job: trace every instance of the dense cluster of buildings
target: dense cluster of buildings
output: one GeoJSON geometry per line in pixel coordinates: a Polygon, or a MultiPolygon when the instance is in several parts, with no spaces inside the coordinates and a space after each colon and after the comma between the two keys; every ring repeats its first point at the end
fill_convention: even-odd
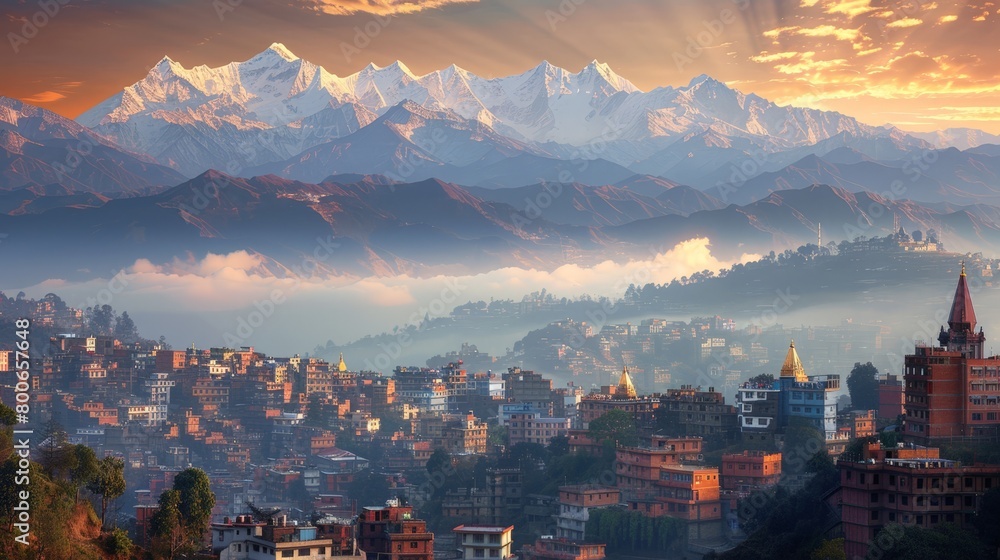
{"type": "MultiPolygon", "coordinates": [[[[847,558],[863,558],[878,531],[889,523],[932,527],[943,523],[970,524],[985,491],[1000,486],[1000,465],[966,465],[941,457],[937,445],[952,441],[995,441],[1000,435],[1000,357],[987,357],[963,269],[948,319],[935,347],[918,344],[900,374],[879,379],[877,409],[838,411],[837,397],[843,392],[839,374],[808,375],[795,343],[789,344],[780,368],[739,383],[731,404],[717,388],[685,385],[658,393],[638,390],[630,363],[619,371],[617,382],[588,392],[573,384],[558,388],[543,374],[514,367],[503,373],[467,372],[459,360],[441,368],[398,367],[389,374],[351,371],[342,354],[335,364],[315,358],[267,356],[250,348],[173,349],[123,344],[111,337],[59,335],[52,339],[53,354],[39,358],[31,379],[35,412],[72,427],[69,439],[124,458],[139,540],[144,542],[157,498],[180,470],[192,464],[208,471],[217,498],[210,547],[220,559],[325,559],[373,557],[395,560],[429,560],[435,556],[435,536],[408,502],[424,503],[430,491],[410,484],[407,473],[424,470],[436,450],[446,452],[452,464],[498,455],[520,444],[547,446],[562,437],[572,453],[614,457],[613,473],[599,481],[561,484],[557,496],[526,494],[522,468],[487,468],[469,486],[445,491],[439,517],[456,526],[446,545],[455,558],[602,560],[606,544],[586,542],[586,524],[596,510],[609,508],[684,521],[691,542],[720,542],[735,534],[738,501],[783,483],[781,446],[794,428],[814,428],[834,457],[852,440],[873,436],[882,426],[897,425],[904,442],[896,446],[866,443],[861,454],[839,456],[840,486],[828,495],[827,506],[839,511],[847,558]],[[357,503],[349,489],[370,471],[385,481],[399,498],[377,507],[357,503]],[[623,413],[637,429],[638,441],[597,441],[591,425],[610,412],[623,413]],[[543,536],[514,551],[512,518],[523,519],[530,534],[543,536]],[[714,463],[706,462],[706,449],[729,449],[714,463]],[[349,450],[378,449],[377,463],[349,450]],[[259,505],[247,515],[247,502],[259,505]]],[[[685,336],[733,327],[718,318],[695,324],[655,321],[601,332],[602,341],[626,336],[632,345],[645,336],[685,336]]],[[[746,357],[729,364],[762,359],[757,352],[708,337],[697,345],[707,359],[722,352],[746,357]]],[[[3,402],[13,402],[13,387],[0,386],[3,402]]],[[[10,369],[11,355],[0,351],[0,370],[10,369]]]]}

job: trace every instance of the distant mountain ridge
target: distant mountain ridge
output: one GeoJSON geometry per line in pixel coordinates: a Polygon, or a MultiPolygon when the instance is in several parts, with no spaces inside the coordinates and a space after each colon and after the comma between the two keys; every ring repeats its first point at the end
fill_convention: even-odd
{"type": "Polygon", "coordinates": [[[73,121],[41,108],[0,95],[0,190],[59,184],[61,188],[84,191],[131,193],[147,192],[151,187],[174,185],[184,177],[173,170],[158,164],[148,156],[123,150],[110,141],[73,121]]]}
{"type": "Polygon", "coordinates": [[[301,183],[272,175],[244,179],[212,171],[158,194],[116,199],[49,189],[43,198],[37,188],[14,191],[0,197],[0,232],[32,242],[3,244],[9,258],[32,265],[10,271],[10,281],[28,284],[49,278],[82,279],[96,271],[122,269],[142,258],[157,265],[202,258],[209,253],[225,254],[243,250],[260,258],[259,275],[288,276],[314,251],[318,240],[330,248],[330,257],[316,264],[316,275],[392,276],[479,273],[506,267],[551,270],[568,263],[586,266],[609,260],[649,259],[651,245],[666,251],[683,241],[706,236],[716,257],[726,259],[814,242],[821,223],[825,242],[890,233],[896,215],[906,231],[935,229],[952,251],[1000,248],[1000,207],[987,205],[928,205],[822,185],[780,191],[747,205],[726,205],[687,186],[663,186],[654,198],[656,180],[635,176],[619,186],[554,185],[540,184],[513,189],[468,188],[434,179],[396,184],[376,176],[344,176],[342,182],[301,183]],[[79,251],[80,244],[101,247],[102,251],[79,251]],[[629,189],[630,182],[649,192],[644,195],[629,189]],[[199,201],[196,193],[211,193],[199,201]]]}
{"type": "MultiPolygon", "coordinates": [[[[756,95],[739,92],[703,74],[683,87],[660,87],[644,93],[596,59],[576,74],[545,62],[521,74],[487,80],[454,65],[419,77],[398,61],[384,68],[371,64],[351,76],[340,77],[296,56],[278,42],[250,59],[216,68],[201,66],[186,68],[166,56],[141,80],[82,114],[77,121],[133,150],[145,153],[191,177],[212,167],[243,176],[272,163],[280,170],[308,157],[313,149],[354,135],[401,106],[413,116],[417,105],[431,112],[424,120],[442,120],[438,128],[455,128],[455,121],[464,121],[468,132],[478,131],[482,138],[446,138],[437,147],[456,154],[469,151],[465,144],[477,142],[507,147],[499,153],[510,158],[525,154],[559,160],[602,159],[635,172],[658,175],[685,182],[758,151],[773,153],[810,146],[840,136],[839,144],[884,139],[904,151],[931,147],[928,143],[893,128],[866,125],[839,113],[776,105],[756,95]],[[713,150],[727,152],[711,161],[708,169],[692,170],[668,162],[700,157],[713,150]]],[[[363,160],[340,153],[336,172],[377,173],[379,169],[362,169],[363,160]]],[[[477,168],[501,163],[489,157],[482,161],[446,164],[477,168]]],[[[288,176],[302,177],[295,169],[288,176]]]]}

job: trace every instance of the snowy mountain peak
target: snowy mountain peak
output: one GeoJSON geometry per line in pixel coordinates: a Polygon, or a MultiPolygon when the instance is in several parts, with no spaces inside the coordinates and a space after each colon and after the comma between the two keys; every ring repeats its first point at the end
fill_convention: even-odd
{"type": "Polygon", "coordinates": [[[706,74],[701,74],[691,79],[688,85],[688,89],[693,89],[699,86],[706,85],[704,86],[716,87],[721,86],[727,89],[730,89],[725,84],[706,74]]]}
{"type": "Polygon", "coordinates": [[[663,87],[645,93],[596,58],[575,74],[544,60],[535,67],[510,77],[484,78],[453,65],[418,77],[399,60],[384,68],[372,63],[350,76],[339,77],[295,55],[279,42],[250,59],[215,68],[200,66],[187,69],[165,56],[144,78],[81,115],[78,122],[112,138],[128,148],[153,155],[159,161],[191,174],[233,160],[246,167],[288,158],[354,132],[391,111],[393,118],[408,123],[406,112],[433,121],[460,119],[476,134],[496,133],[520,145],[542,147],[555,155],[606,136],[609,130],[621,131],[607,158],[626,164],[655,157],[659,151],[695,132],[712,131],[703,137],[689,137],[689,143],[714,147],[759,145],[771,150],[811,145],[845,131],[858,137],[883,137],[892,133],[869,127],[841,114],[778,106],[756,96],[746,95],[702,73],[683,88],[663,87]]]}
{"type": "Polygon", "coordinates": [[[270,45],[266,50],[279,56],[288,61],[292,61],[299,60],[299,58],[281,43],[275,42],[270,45]]]}
{"type": "Polygon", "coordinates": [[[411,78],[416,78],[416,77],[405,64],[398,60],[396,60],[390,65],[382,69],[400,73],[407,76],[411,78]]]}

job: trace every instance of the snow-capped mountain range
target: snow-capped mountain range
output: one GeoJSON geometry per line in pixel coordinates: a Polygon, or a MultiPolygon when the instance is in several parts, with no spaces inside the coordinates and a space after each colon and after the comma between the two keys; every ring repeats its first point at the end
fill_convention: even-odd
{"type": "MultiPolygon", "coordinates": [[[[107,136],[128,149],[147,154],[190,177],[211,168],[242,175],[267,163],[296,177],[295,164],[310,155],[336,160],[339,152],[316,154],[316,148],[328,145],[343,152],[344,144],[336,142],[372,124],[385,127],[384,116],[397,106],[405,109],[408,116],[416,113],[415,105],[429,111],[418,118],[424,130],[462,130],[441,140],[424,140],[423,152],[436,141],[436,150],[451,156],[435,159],[434,165],[470,165],[468,158],[477,153],[487,154],[486,164],[495,165],[497,156],[530,155],[565,160],[601,159],[632,169],[689,182],[691,174],[713,171],[754,151],[778,153],[826,142],[830,151],[855,140],[883,140],[904,151],[929,147],[929,143],[893,128],[870,126],[838,113],[776,105],[756,95],[741,93],[705,75],[695,77],[686,87],[660,87],[646,93],[596,60],[576,74],[545,62],[519,75],[487,79],[453,66],[417,77],[400,61],[383,68],[371,64],[351,76],[340,77],[296,56],[277,42],[253,58],[216,68],[198,66],[189,69],[165,56],[141,80],[82,114],[77,122],[107,136]],[[690,159],[711,153],[711,170],[689,170],[690,159]],[[434,127],[429,120],[449,121],[434,127]],[[478,143],[474,150],[459,144],[478,143]]],[[[775,157],[774,170],[791,162],[775,157]]],[[[353,144],[354,152],[363,153],[368,146],[353,144]]],[[[357,165],[347,164],[338,168],[362,171],[357,165]]],[[[400,123],[390,129],[406,137],[400,123]]]]}

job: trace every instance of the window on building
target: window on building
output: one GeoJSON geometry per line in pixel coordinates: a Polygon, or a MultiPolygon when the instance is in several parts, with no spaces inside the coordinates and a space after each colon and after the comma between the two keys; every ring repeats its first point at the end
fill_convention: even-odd
{"type": "MultiPolygon", "coordinates": [[[[285,550],[283,551],[282,552],[282,557],[284,558],[293,557],[294,550],[285,550]]],[[[255,545],[255,549],[257,548],[255,545]]]]}
{"type": "Polygon", "coordinates": [[[474,552],[474,557],[479,558],[484,558],[485,556],[485,550],[481,548],[477,548],[474,552]]]}
{"type": "Polygon", "coordinates": [[[879,511],[877,510],[872,510],[870,514],[870,519],[876,522],[879,518],[879,511]]]}
{"type": "Polygon", "coordinates": [[[877,492],[873,492],[871,493],[870,494],[870,503],[874,503],[878,502],[878,494],[877,492]]]}
{"type": "Polygon", "coordinates": [[[302,549],[298,549],[298,556],[309,556],[310,554],[310,549],[308,548],[300,548],[302,549]]]}
{"type": "Polygon", "coordinates": [[[418,547],[418,543],[415,541],[411,541],[410,544],[410,548],[413,549],[419,548],[418,547]]]}

